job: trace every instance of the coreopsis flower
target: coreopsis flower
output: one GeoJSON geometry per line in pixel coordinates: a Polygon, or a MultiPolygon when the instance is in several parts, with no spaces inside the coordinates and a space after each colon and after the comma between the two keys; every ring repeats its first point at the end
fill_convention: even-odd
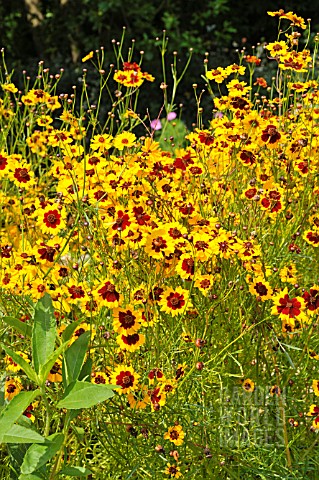
{"type": "Polygon", "coordinates": [[[119,292],[118,292],[114,283],[107,279],[103,284],[92,291],[93,297],[99,306],[106,306],[109,308],[117,308],[121,297],[119,292]]]}
{"type": "Polygon", "coordinates": [[[207,79],[212,80],[213,80],[217,83],[222,83],[228,76],[227,70],[221,67],[216,67],[218,68],[207,71],[206,75],[207,79]]]}
{"type": "Polygon", "coordinates": [[[239,75],[244,75],[246,70],[246,67],[242,65],[239,65],[234,63],[234,64],[227,66],[225,70],[228,75],[234,74],[239,75]]]}
{"type": "Polygon", "coordinates": [[[189,299],[189,291],[185,290],[181,287],[177,287],[174,289],[169,287],[163,292],[160,302],[159,300],[159,305],[162,311],[169,314],[174,317],[180,314],[184,314],[188,308],[193,307],[189,299]]]}
{"type": "Polygon", "coordinates": [[[175,249],[174,243],[168,234],[166,229],[162,228],[156,228],[147,236],[145,246],[145,252],[151,257],[159,260],[168,255],[174,252],[174,247],[175,249]]]}
{"type": "Polygon", "coordinates": [[[111,376],[111,384],[120,386],[122,388],[115,391],[120,394],[125,394],[138,389],[138,380],[140,376],[136,373],[132,367],[125,365],[119,365],[114,371],[114,372],[111,376]]]}
{"type": "Polygon", "coordinates": [[[167,463],[166,467],[164,471],[165,474],[170,476],[172,478],[178,478],[182,476],[180,469],[181,468],[174,464],[167,463]]]}
{"type": "Polygon", "coordinates": [[[109,134],[98,134],[94,136],[93,136],[90,143],[90,148],[94,151],[104,152],[110,149],[113,145],[113,136],[109,134]]]}
{"type": "Polygon", "coordinates": [[[292,284],[296,284],[298,280],[297,275],[297,269],[295,264],[291,264],[286,266],[285,266],[279,271],[279,275],[282,282],[292,284]]]}
{"type": "Polygon", "coordinates": [[[309,412],[305,415],[310,416],[319,416],[319,407],[317,405],[313,404],[312,404],[309,409],[309,412]]]}
{"type": "Polygon", "coordinates": [[[306,316],[304,312],[305,308],[306,308],[305,301],[302,297],[298,297],[290,298],[289,296],[287,286],[284,290],[273,296],[273,300],[274,304],[270,312],[274,315],[278,315],[282,320],[286,320],[288,318],[298,318],[298,320],[305,320],[306,316]]]}
{"type": "Polygon", "coordinates": [[[1,86],[4,91],[8,91],[9,92],[14,93],[18,92],[18,88],[12,83],[4,83],[6,84],[2,84],[1,86]]]}
{"type": "Polygon", "coordinates": [[[204,296],[207,296],[212,287],[214,283],[214,277],[211,275],[197,275],[194,284],[201,292],[204,296]]]}
{"type": "Polygon", "coordinates": [[[164,374],[161,369],[157,368],[154,368],[149,372],[148,377],[150,385],[152,385],[153,384],[155,380],[160,381],[160,382],[165,381],[166,378],[164,374]]]}
{"type": "Polygon", "coordinates": [[[134,146],[136,141],[136,135],[130,132],[123,132],[119,134],[114,138],[113,145],[114,147],[121,151],[125,148],[129,148],[134,146]]]}
{"type": "Polygon", "coordinates": [[[150,403],[150,398],[149,393],[147,387],[143,385],[144,386],[138,386],[137,390],[128,394],[127,396],[127,400],[131,409],[136,410],[142,410],[146,408],[150,403]]]}
{"type": "Polygon", "coordinates": [[[132,334],[121,334],[117,336],[116,340],[118,344],[121,349],[132,353],[140,349],[140,348],[145,342],[145,337],[143,334],[139,333],[134,333],[132,334]]]}
{"type": "Polygon", "coordinates": [[[319,247],[319,231],[315,230],[314,231],[310,230],[306,230],[303,235],[303,237],[307,243],[315,247],[319,247]]]}
{"type": "Polygon", "coordinates": [[[37,407],[38,407],[39,403],[40,402],[36,401],[30,404],[23,413],[23,415],[30,419],[33,424],[35,420],[35,417],[32,412],[34,412],[37,407]]]}
{"type": "Polygon", "coordinates": [[[58,358],[52,367],[47,378],[48,381],[52,383],[57,383],[62,382],[62,361],[59,359],[58,358]]]}
{"type": "Polygon", "coordinates": [[[269,392],[270,396],[280,396],[281,394],[281,390],[279,386],[277,385],[275,385],[271,387],[269,392]]]}
{"type": "Polygon", "coordinates": [[[243,389],[246,391],[251,393],[252,392],[255,390],[255,384],[252,380],[248,378],[248,379],[243,380],[242,385],[243,389]]]}
{"type": "Polygon", "coordinates": [[[276,41],[278,42],[269,43],[265,48],[270,51],[271,56],[273,57],[285,55],[288,51],[288,47],[285,41],[276,41]]]}
{"type": "Polygon", "coordinates": [[[110,382],[110,374],[108,373],[102,372],[98,372],[96,371],[91,374],[91,383],[98,384],[109,384],[110,382]]]}
{"type": "Polygon", "coordinates": [[[270,285],[267,281],[265,281],[263,277],[258,277],[253,280],[253,281],[249,286],[249,292],[253,295],[255,296],[262,301],[265,301],[272,298],[273,291],[270,285]]]}
{"type": "Polygon", "coordinates": [[[140,329],[141,325],[140,321],[141,319],[141,311],[135,310],[133,305],[127,305],[126,307],[116,308],[113,309],[113,327],[115,332],[126,335],[131,335],[135,333],[140,329]]]}
{"type": "Polygon", "coordinates": [[[319,309],[319,285],[315,285],[309,289],[309,292],[305,291],[302,296],[305,301],[306,305],[307,312],[311,315],[318,313],[319,309]]]}
{"type": "Polygon", "coordinates": [[[273,146],[281,139],[281,135],[277,128],[277,126],[272,124],[269,124],[262,132],[261,138],[262,142],[267,143],[268,147],[269,145],[273,146]]]}
{"type": "Polygon", "coordinates": [[[9,401],[21,391],[23,387],[21,381],[17,378],[8,378],[5,383],[4,392],[5,398],[9,401]]]}
{"type": "MultiPolygon", "coordinates": [[[[11,372],[16,372],[22,369],[21,368],[9,355],[6,355],[4,359],[4,362],[6,366],[6,371],[11,372]]],[[[20,351],[16,351],[15,353],[17,354],[28,363],[30,362],[30,360],[26,354],[20,351]]]]}
{"type": "Polygon", "coordinates": [[[184,440],[185,434],[181,425],[175,425],[171,427],[170,426],[168,430],[164,435],[164,439],[166,440],[170,440],[170,442],[174,443],[175,446],[181,446],[184,440]]]}
{"type": "Polygon", "coordinates": [[[43,210],[38,210],[38,221],[37,223],[41,231],[44,233],[54,234],[55,235],[66,227],[65,218],[66,220],[66,213],[63,207],[62,208],[56,204],[46,206],[43,210]]]}
{"type": "Polygon", "coordinates": [[[251,87],[247,85],[247,83],[243,81],[239,81],[236,79],[232,79],[226,86],[228,90],[230,98],[231,97],[242,97],[246,95],[251,89],[251,87]]]}
{"type": "Polygon", "coordinates": [[[313,390],[316,396],[319,396],[319,380],[313,380],[312,384],[313,390]]]}
{"type": "Polygon", "coordinates": [[[319,360],[319,353],[318,355],[315,351],[311,350],[309,352],[309,357],[312,359],[319,360]]]}
{"type": "Polygon", "coordinates": [[[192,254],[184,253],[186,254],[181,255],[181,256],[176,266],[176,271],[181,278],[186,280],[190,280],[194,277],[195,271],[195,260],[192,254]]]}

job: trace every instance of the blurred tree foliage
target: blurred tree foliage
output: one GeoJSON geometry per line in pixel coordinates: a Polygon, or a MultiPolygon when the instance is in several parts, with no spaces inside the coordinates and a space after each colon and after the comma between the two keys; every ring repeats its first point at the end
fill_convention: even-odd
{"type": "MultiPolygon", "coordinates": [[[[192,0],[101,0],[0,0],[0,46],[5,47],[7,63],[18,72],[24,69],[34,73],[38,60],[43,60],[53,70],[62,67],[68,72],[64,77],[64,89],[76,83],[82,71],[81,57],[91,50],[104,46],[108,63],[112,63],[114,59],[112,39],[120,40],[123,25],[127,28],[126,39],[126,47],[130,46],[130,41],[134,37],[137,54],[133,60],[138,60],[139,49],[145,51],[143,68],[161,79],[161,69],[160,56],[155,44],[155,38],[162,35],[162,29],[166,30],[169,37],[169,52],[177,50],[182,63],[188,49],[192,47],[195,54],[178,98],[183,103],[192,102],[192,84],[200,82],[200,75],[203,71],[203,62],[204,52],[209,52],[209,67],[228,64],[237,60],[234,49],[255,44],[262,39],[273,40],[277,37],[277,22],[266,15],[267,10],[292,10],[306,18],[311,17],[313,31],[319,31],[319,0],[310,2],[269,0],[201,0],[197,2],[192,0]]],[[[154,96],[153,116],[159,111],[162,99],[159,94],[154,96]]],[[[168,66],[172,58],[168,55],[168,66]]]]}

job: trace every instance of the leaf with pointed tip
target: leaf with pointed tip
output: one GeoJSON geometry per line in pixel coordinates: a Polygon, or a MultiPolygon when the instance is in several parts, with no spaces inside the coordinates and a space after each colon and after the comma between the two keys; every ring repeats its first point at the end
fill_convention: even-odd
{"type": "Polygon", "coordinates": [[[97,385],[92,383],[80,381],[76,381],[67,387],[64,397],[57,405],[58,408],[74,409],[89,408],[112,397],[114,394],[113,389],[119,387],[115,385],[97,385]]]}
{"type": "Polygon", "coordinates": [[[56,433],[46,438],[45,442],[41,444],[35,444],[31,445],[25,455],[23,462],[21,466],[21,473],[26,474],[31,474],[44,465],[59,451],[63,443],[64,437],[63,433],[56,433]]]}
{"type": "Polygon", "coordinates": [[[18,354],[9,348],[3,345],[2,346],[2,347],[5,351],[12,359],[13,361],[19,365],[31,381],[35,382],[36,384],[40,383],[37,375],[28,362],[18,354]]]}
{"type": "Polygon", "coordinates": [[[33,329],[32,334],[32,350],[34,367],[36,372],[39,373],[40,369],[48,360],[54,350],[57,332],[56,325],[56,320],[54,316],[54,311],[50,295],[46,293],[37,303],[35,308],[33,329]]]}
{"type": "Polygon", "coordinates": [[[32,327],[29,325],[14,317],[8,316],[1,317],[1,321],[2,320],[8,325],[16,330],[23,335],[27,337],[31,337],[32,333],[32,327]]]}
{"type": "Polygon", "coordinates": [[[59,473],[62,474],[70,476],[82,477],[86,477],[92,473],[90,470],[83,467],[77,466],[68,466],[63,468],[62,468],[59,473]]]}
{"type": "Polygon", "coordinates": [[[63,363],[62,373],[64,386],[66,387],[70,384],[78,379],[85,357],[88,348],[90,337],[90,332],[88,331],[78,337],[76,341],[72,343],[65,353],[63,363]]]}
{"type": "Polygon", "coordinates": [[[9,431],[3,436],[3,443],[15,443],[13,444],[21,443],[25,444],[26,443],[43,443],[46,439],[34,430],[18,425],[13,425],[9,431]]]}
{"type": "Polygon", "coordinates": [[[23,413],[26,409],[40,393],[39,389],[31,392],[21,392],[13,398],[7,406],[1,411],[0,418],[0,443],[2,443],[4,435],[8,433],[14,424],[23,413]]]}

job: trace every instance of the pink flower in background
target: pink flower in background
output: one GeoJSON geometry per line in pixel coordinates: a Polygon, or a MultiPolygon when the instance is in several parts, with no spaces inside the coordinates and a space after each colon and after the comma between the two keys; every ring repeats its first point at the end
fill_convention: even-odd
{"type": "MultiPolygon", "coordinates": [[[[151,121],[150,124],[152,130],[160,130],[162,127],[161,121],[159,119],[155,119],[151,121]]],[[[177,116],[178,115],[174,112],[170,112],[166,117],[168,121],[170,121],[174,120],[177,116]]]]}
{"type": "Polygon", "coordinates": [[[162,128],[161,121],[159,119],[155,119],[151,121],[150,125],[153,130],[159,130],[162,128]]]}
{"type": "Polygon", "coordinates": [[[174,120],[177,116],[178,115],[174,112],[170,112],[167,116],[167,120],[170,121],[174,120]]]}

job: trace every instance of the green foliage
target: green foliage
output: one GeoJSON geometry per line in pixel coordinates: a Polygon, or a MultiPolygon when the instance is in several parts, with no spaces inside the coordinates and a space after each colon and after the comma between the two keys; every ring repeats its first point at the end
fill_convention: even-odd
{"type": "Polygon", "coordinates": [[[56,323],[51,298],[47,293],[45,296],[40,299],[35,308],[33,329],[32,336],[32,342],[33,362],[36,372],[39,373],[41,367],[45,365],[51,354],[53,353],[56,339],[56,323]]]}
{"type": "Polygon", "coordinates": [[[97,385],[87,382],[79,381],[75,381],[66,388],[65,394],[62,399],[57,405],[58,408],[65,408],[70,410],[74,409],[89,408],[112,397],[114,394],[112,389],[119,388],[113,385],[97,385]]]}

